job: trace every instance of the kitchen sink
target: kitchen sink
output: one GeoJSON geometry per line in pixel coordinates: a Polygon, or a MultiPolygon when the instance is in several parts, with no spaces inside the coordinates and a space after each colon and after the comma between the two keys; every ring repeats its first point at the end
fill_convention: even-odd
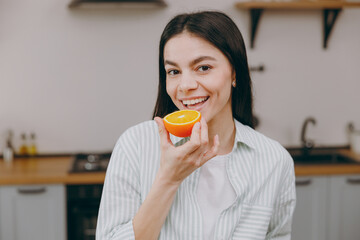
{"type": "Polygon", "coordinates": [[[360,163],[352,159],[339,153],[335,150],[329,150],[315,149],[305,152],[300,149],[296,150],[298,151],[293,151],[289,150],[289,152],[293,159],[295,164],[358,164],[360,163]]]}
{"type": "Polygon", "coordinates": [[[304,164],[355,164],[357,163],[353,160],[347,157],[337,154],[333,153],[335,154],[319,154],[313,155],[309,154],[303,155],[298,155],[292,156],[295,163],[304,164]]]}

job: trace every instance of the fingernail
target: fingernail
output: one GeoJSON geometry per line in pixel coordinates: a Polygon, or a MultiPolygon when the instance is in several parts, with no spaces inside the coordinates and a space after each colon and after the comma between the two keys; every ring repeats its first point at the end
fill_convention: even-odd
{"type": "Polygon", "coordinates": [[[198,122],[196,123],[195,123],[194,127],[195,129],[199,129],[200,127],[200,123],[198,122]]]}

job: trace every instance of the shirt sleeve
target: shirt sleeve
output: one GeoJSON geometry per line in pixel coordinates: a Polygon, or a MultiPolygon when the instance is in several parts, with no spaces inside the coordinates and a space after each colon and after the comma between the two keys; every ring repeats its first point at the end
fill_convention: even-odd
{"type": "Polygon", "coordinates": [[[295,208],[296,202],[295,180],[294,165],[293,161],[290,155],[286,151],[283,172],[280,183],[282,185],[280,189],[279,195],[276,201],[273,214],[270,221],[268,232],[266,238],[268,240],[291,240],[291,229],[293,213],[295,208]]]}
{"type": "Polygon", "coordinates": [[[120,138],[115,147],[108,166],[99,210],[96,233],[96,240],[131,240],[135,239],[132,220],[140,206],[139,180],[136,162],[137,162],[135,151],[132,148],[136,145],[132,145],[130,141],[123,140],[120,138]]]}

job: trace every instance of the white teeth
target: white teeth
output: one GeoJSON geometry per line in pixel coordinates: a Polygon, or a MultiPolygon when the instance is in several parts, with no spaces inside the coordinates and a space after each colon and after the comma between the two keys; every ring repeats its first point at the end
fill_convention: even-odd
{"type": "Polygon", "coordinates": [[[183,100],[183,104],[186,105],[193,105],[204,101],[208,98],[206,97],[202,98],[200,98],[188,100],[183,100]]]}

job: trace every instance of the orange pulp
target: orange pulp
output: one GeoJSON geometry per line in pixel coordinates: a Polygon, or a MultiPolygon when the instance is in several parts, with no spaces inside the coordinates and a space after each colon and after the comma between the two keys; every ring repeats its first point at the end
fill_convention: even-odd
{"type": "Polygon", "coordinates": [[[165,116],[163,120],[164,122],[165,127],[169,133],[170,133],[178,137],[187,137],[191,135],[192,129],[195,123],[200,121],[201,117],[201,113],[195,110],[180,110],[169,114],[165,116]]]}

